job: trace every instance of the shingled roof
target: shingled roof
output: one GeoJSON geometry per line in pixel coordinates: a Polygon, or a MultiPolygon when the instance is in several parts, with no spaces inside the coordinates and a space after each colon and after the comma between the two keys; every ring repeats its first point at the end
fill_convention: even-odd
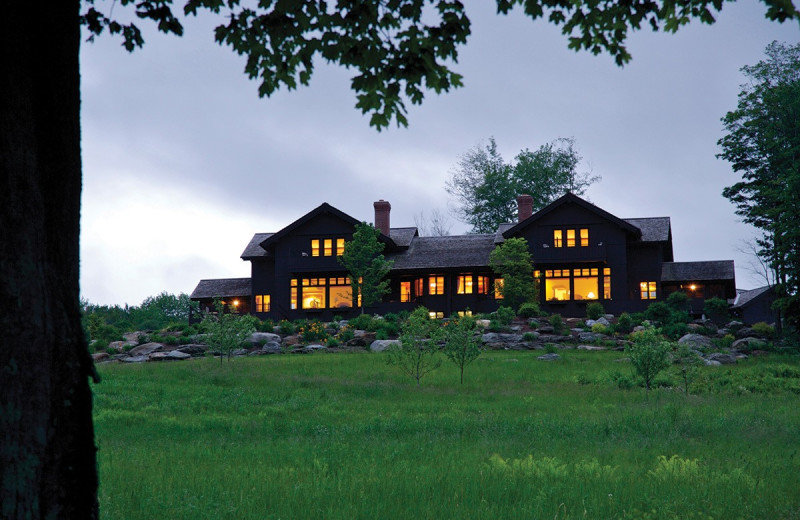
{"type": "Polygon", "coordinates": [[[387,259],[394,260],[393,270],[434,269],[456,268],[461,267],[467,268],[489,266],[489,256],[495,245],[495,234],[476,234],[474,235],[427,237],[415,237],[406,251],[387,255],[387,259]]]}
{"type": "Polygon", "coordinates": [[[632,218],[622,219],[626,222],[640,229],[642,233],[641,237],[641,241],[646,242],[667,242],[670,238],[670,217],[653,217],[649,218],[632,218]]]}
{"type": "Polygon", "coordinates": [[[741,291],[743,292],[738,293],[733,305],[733,308],[739,308],[745,306],[759,296],[771,290],[771,286],[763,286],[756,289],[741,291]]]}
{"type": "Polygon", "coordinates": [[[261,247],[260,243],[272,236],[275,233],[256,233],[246,247],[241,256],[242,259],[247,260],[254,258],[269,256],[268,252],[261,247]]]}
{"type": "Polygon", "coordinates": [[[251,278],[229,278],[225,279],[205,279],[200,281],[192,293],[189,299],[196,299],[237,296],[249,296],[251,293],[251,278]]]}
{"type": "Polygon", "coordinates": [[[415,227],[406,227],[402,228],[390,228],[390,237],[395,244],[401,248],[405,248],[409,247],[413,239],[418,236],[418,229],[415,227]]]}
{"type": "Polygon", "coordinates": [[[673,262],[665,262],[662,267],[662,282],[697,281],[724,280],[731,280],[735,279],[734,263],[733,260],[724,260],[722,261],[673,262]]]}

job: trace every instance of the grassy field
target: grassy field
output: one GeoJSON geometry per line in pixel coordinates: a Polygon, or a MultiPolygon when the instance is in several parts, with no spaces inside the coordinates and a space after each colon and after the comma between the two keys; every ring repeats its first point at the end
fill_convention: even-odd
{"type": "Polygon", "coordinates": [[[695,396],[667,388],[622,390],[613,382],[617,374],[630,375],[630,365],[618,361],[621,353],[564,351],[560,362],[538,362],[536,352],[487,352],[467,369],[463,386],[454,366],[447,364],[423,380],[420,388],[387,365],[383,354],[337,354],[287,355],[235,359],[224,363],[210,359],[173,363],[99,366],[103,382],[95,387],[95,420],[99,453],[101,518],[107,519],[327,519],[676,518],[761,519],[800,518],[800,359],[783,355],[749,360],[732,367],[703,367],[695,396]]]}

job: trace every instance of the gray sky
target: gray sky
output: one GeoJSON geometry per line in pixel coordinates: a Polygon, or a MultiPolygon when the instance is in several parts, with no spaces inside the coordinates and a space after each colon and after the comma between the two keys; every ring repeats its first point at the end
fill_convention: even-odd
{"type": "MultiPolygon", "coordinates": [[[[712,27],[693,22],[674,35],[639,31],[627,41],[634,61],[620,69],[610,56],[568,51],[566,39],[555,26],[516,15],[496,16],[492,2],[469,2],[472,34],[454,69],[465,77],[465,87],[443,95],[428,94],[422,105],[409,107],[409,127],[376,132],[355,107],[347,69],[319,65],[309,87],[259,100],[256,85],[243,74],[244,59],[213,42],[213,26],[220,20],[209,16],[186,20],[183,39],[145,31],[146,47],[128,55],[115,38],[104,36],[81,49],[84,178],[81,245],[81,295],[94,303],[139,305],[145,297],[163,292],[191,292],[200,278],[249,277],[249,265],[238,257],[254,232],[275,232],[325,201],[358,219],[372,222],[374,200],[390,200],[392,227],[413,226],[415,214],[437,208],[447,213],[449,198],[443,186],[460,153],[494,135],[506,161],[525,148],[534,149],[559,137],[573,136],[584,159],[581,168],[603,178],[585,194],[593,203],[619,217],[671,216],[675,261],[735,259],[738,288],[751,288],[764,284],[746,269],[750,259],[736,249],[754,232],[734,215],[734,206],[720,195],[723,188],[739,180],[727,163],[715,158],[723,131],[720,118],[735,107],[744,65],[757,63],[771,40],[797,43],[800,39],[798,23],[780,24],[764,20],[765,5],[741,0],[725,6],[712,27]]],[[[467,229],[451,217],[454,235],[467,229]]]]}

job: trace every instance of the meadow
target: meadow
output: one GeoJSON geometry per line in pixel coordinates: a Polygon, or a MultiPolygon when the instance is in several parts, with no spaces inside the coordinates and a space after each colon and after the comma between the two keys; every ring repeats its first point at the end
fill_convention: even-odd
{"type": "Polygon", "coordinates": [[[800,519],[800,358],[783,354],[753,358],[732,366],[702,367],[691,396],[679,391],[676,374],[661,375],[660,387],[646,394],[643,388],[622,389],[616,381],[630,377],[631,369],[619,352],[569,351],[556,363],[536,360],[540,352],[487,351],[467,369],[462,386],[455,367],[447,363],[417,384],[387,365],[384,353],[278,355],[235,359],[225,363],[209,358],[176,363],[100,364],[101,383],[95,386],[95,419],[100,477],[100,509],[102,519],[445,519],[575,519],[579,518],[626,519],[800,519]]]}

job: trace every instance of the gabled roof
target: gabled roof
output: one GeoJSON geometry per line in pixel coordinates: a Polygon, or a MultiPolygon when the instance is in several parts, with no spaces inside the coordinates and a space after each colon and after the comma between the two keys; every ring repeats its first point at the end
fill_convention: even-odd
{"type": "Polygon", "coordinates": [[[267,249],[270,245],[275,243],[290,234],[299,227],[307,223],[317,217],[324,214],[330,214],[354,226],[360,223],[358,220],[332,206],[325,202],[285,227],[276,233],[272,234],[260,243],[262,248],[267,249]]]}
{"type": "Polygon", "coordinates": [[[226,279],[207,279],[201,280],[190,296],[190,299],[197,299],[236,296],[249,296],[251,293],[251,278],[230,278],[226,279]]]}
{"type": "Polygon", "coordinates": [[[474,235],[423,237],[415,237],[407,250],[393,254],[387,254],[386,258],[394,261],[393,270],[434,269],[456,268],[461,267],[467,268],[489,266],[489,254],[495,248],[495,234],[476,234],[474,235]]]}
{"type": "Polygon", "coordinates": [[[674,262],[665,262],[662,266],[661,282],[696,281],[725,280],[735,280],[734,260],[723,260],[721,261],[674,262]]]}
{"type": "Polygon", "coordinates": [[[504,233],[516,224],[510,223],[503,223],[499,225],[497,230],[495,234],[495,244],[499,244],[505,241],[504,233]]]}
{"type": "Polygon", "coordinates": [[[409,247],[413,239],[418,236],[418,229],[415,227],[407,227],[403,228],[390,228],[390,237],[397,246],[406,248],[409,247]]]}
{"type": "Polygon", "coordinates": [[[571,193],[567,193],[538,211],[531,216],[508,229],[502,233],[504,238],[510,238],[538,220],[544,216],[567,204],[576,204],[612,222],[621,228],[639,238],[642,234],[641,229],[619,218],[575,195],[571,193]]]}
{"type": "Polygon", "coordinates": [[[666,242],[670,241],[671,233],[671,228],[670,217],[651,217],[649,218],[628,218],[623,220],[641,230],[641,242],[666,242]]]}
{"type": "Polygon", "coordinates": [[[759,288],[751,290],[745,290],[738,293],[733,305],[733,308],[739,308],[743,307],[747,305],[755,299],[773,289],[769,286],[764,286],[759,288]]]}
{"type": "Polygon", "coordinates": [[[265,240],[273,235],[275,233],[256,233],[251,240],[241,255],[241,259],[248,260],[254,258],[269,256],[269,254],[260,244],[265,240]]]}

